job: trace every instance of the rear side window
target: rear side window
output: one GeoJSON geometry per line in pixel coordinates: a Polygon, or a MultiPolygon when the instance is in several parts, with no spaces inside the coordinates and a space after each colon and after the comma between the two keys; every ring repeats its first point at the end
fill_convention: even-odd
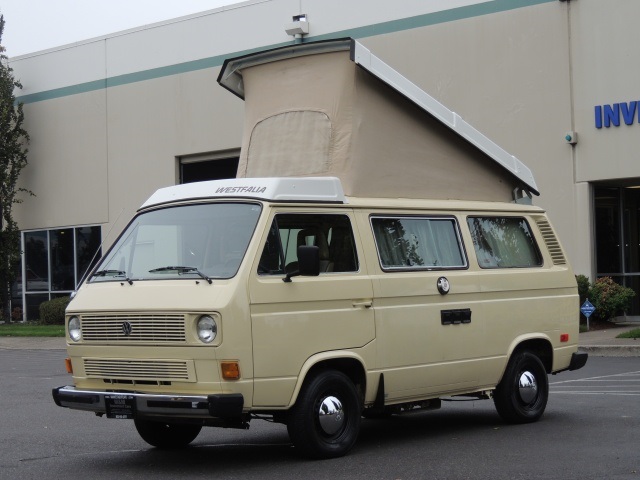
{"type": "Polygon", "coordinates": [[[467,220],[480,268],[516,268],[537,267],[542,265],[542,258],[528,223],[523,217],[468,217],[467,220]]]}
{"type": "Polygon", "coordinates": [[[463,268],[467,266],[455,218],[396,217],[372,217],[371,222],[376,242],[377,250],[382,269],[413,270],[459,268],[463,268]]]}

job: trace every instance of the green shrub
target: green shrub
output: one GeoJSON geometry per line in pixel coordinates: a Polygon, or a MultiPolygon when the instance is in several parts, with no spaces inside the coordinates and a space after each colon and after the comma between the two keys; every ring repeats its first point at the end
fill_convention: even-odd
{"type": "Polygon", "coordinates": [[[582,305],[585,301],[589,295],[589,291],[590,285],[589,278],[583,275],[576,275],[576,279],[578,287],[579,299],[579,304],[582,305]]]}
{"type": "Polygon", "coordinates": [[[55,299],[48,301],[42,303],[39,308],[40,322],[46,325],[64,325],[65,315],[65,310],[70,300],[70,297],[60,297],[55,299]]]}
{"type": "Polygon", "coordinates": [[[603,277],[596,280],[589,289],[588,294],[589,299],[596,309],[594,314],[602,320],[610,320],[615,317],[617,313],[622,312],[629,309],[632,299],[636,293],[631,289],[620,285],[615,282],[609,277],[603,277]]]}

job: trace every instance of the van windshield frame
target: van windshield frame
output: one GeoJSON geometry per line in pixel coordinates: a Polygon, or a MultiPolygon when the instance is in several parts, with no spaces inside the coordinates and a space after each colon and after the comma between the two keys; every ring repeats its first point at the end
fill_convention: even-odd
{"type": "Polygon", "coordinates": [[[221,201],[168,206],[143,212],[135,216],[103,259],[99,262],[89,278],[89,283],[157,280],[180,279],[194,280],[229,279],[236,275],[245,256],[263,209],[259,202],[221,201]]]}

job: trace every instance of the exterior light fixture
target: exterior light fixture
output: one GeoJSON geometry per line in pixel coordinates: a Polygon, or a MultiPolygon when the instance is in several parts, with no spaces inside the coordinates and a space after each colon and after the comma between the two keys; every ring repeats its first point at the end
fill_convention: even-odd
{"type": "Polygon", "coordinates": [[[296,43],[300,43],[302,40],[302,36],[309,33],[309,23],[306,14],[300,14],[292,17],[292,22],[285,25],[285,31],[287,34],[295,37],[296,43]]]}

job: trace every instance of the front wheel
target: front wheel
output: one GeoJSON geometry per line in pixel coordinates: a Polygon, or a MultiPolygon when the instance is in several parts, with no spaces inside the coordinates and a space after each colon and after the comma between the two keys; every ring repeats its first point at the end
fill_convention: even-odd
{"type": "Polygon", "coordinates": [[[323,371],[313,377],[304,385],[296,403],[289,416],[287,426],[290,437],[294,445],[303,455],[313,458],[332,458],[344,455],[352,448],[356,441],[360,429],[361,411],[359,396],[353,383],[346,375],[337,371],[323,371]]]}
{"type": "Polygon", "coordinates": [[[545,368],[538,356],[528,351],[521,351],[515,353],[510,360],[503,377],[494,392],[494,404],[499,415],[509,423],[529,423],[537,421],[543,414],[547,403],[549,390],[547,373],[545,368]]]}
{"type": "Polygon", "coordinates": [[[202,425],[186,424],[181,424],[134,419],[136,429],[144,441],[155,447],[168,449],[185,447],[189,444],[197,437],[201,430],[202,425]]]}

